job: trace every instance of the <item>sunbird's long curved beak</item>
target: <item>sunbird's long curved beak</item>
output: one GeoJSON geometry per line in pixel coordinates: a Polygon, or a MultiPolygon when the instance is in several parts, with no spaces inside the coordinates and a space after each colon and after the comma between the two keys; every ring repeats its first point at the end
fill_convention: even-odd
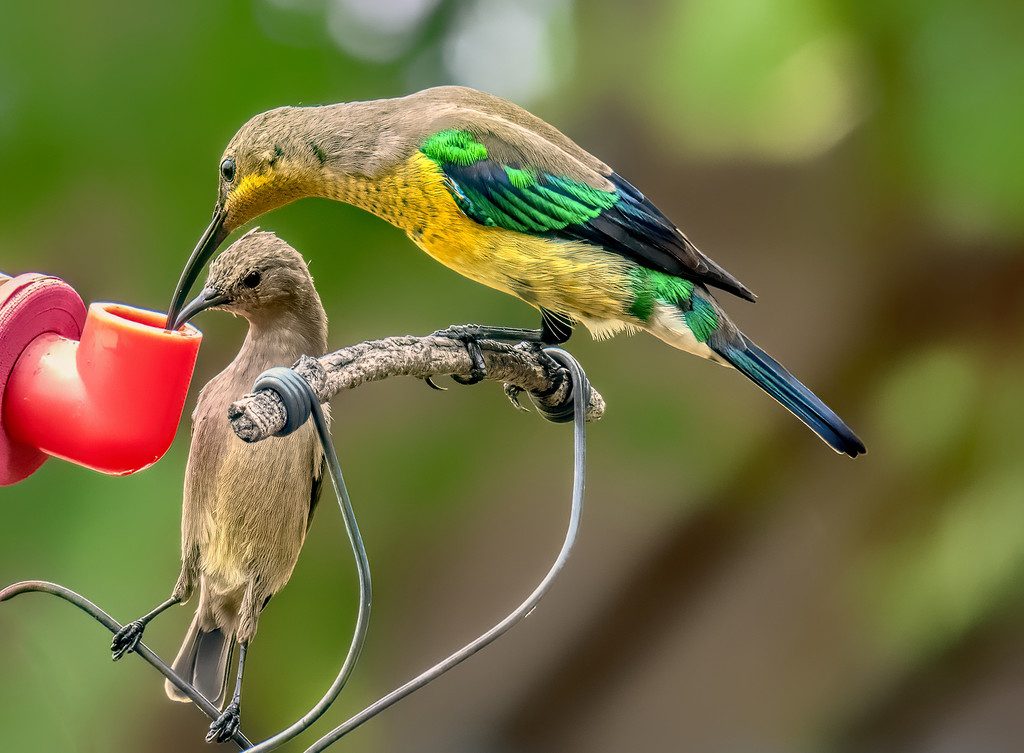
{"type": "Polygon", "coordinates": [[[224,228],[225,211],[219,204],[214,212],[212,220],[200,239],[185,266],[172,298],[167,317],[167,328],[173,331],[186,320],[181,318],[183,306],[190,290],[207,262],[230,232],[224,228]]]}
{"type": "Polygon", "coordinates": [[[176,320],[167,329],[176,330],[200,312],[231,300],[228,295],[213,287],[205,287],[200,294],[181,309],[176,316],[176,320]]]}

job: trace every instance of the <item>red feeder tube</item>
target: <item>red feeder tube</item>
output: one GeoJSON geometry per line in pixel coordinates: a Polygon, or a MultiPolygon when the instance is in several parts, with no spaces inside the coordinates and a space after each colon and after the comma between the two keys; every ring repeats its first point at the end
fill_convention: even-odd
{"type": "Polygon", "coordinates": [[[75,291],[58,278],[31,274],[0,281],[0,485],[14,484],[32,473],[51,455],[112,475],[126,475],[151,466],[169,449],[179,422],[202,335],[188,324],[175,333],[164,329],[165,314],[114,303],[93,303],[87,311],[75,291]]]}

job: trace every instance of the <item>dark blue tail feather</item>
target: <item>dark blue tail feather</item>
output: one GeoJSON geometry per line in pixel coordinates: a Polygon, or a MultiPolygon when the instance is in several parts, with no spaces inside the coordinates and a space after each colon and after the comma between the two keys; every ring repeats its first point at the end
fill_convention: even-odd
{"type": "Polygon", "coordinates": [[[713,347],[716,352],[795,415],[836,451],[854,457],[866,451],[863,443],[841,419],[807,388],[770,356],[738,332],[737,339],[730,343],[713,347]]]}

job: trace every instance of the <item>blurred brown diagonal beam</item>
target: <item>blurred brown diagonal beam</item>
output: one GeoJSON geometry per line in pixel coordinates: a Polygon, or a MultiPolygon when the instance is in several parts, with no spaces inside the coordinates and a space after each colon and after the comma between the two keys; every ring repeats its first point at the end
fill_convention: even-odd
{"type": "MultiPolygon", "coordinates": [[[[998,614],[968,633],[962,640],[910,672],[886,693],[879,697],[844,729],[837,734],[839,753],[914,753],[932,750],[929,743],[938,736],[948,736],[948,729],[956,727],[971,715],[1006,700],[1019,709],[1017,702],[1024,697],[1024,615],[1018,611],[998,614]]],[[[1024,731],[1024,716],[1013,713],[987,716],[985,753],[1018,751],[1024,731]]]]}
{"type": "MultiPolygon", "coordinates": [[[[500,724],[506,739],[530,751],[545,741],[560,740],[566,731],[579,726],[639,658],[656,649],[673,621],[665,617],[695,606],[720,573],[734,560],[759,516],[749,511],[773,496],[778,480],[787,477],[790,466],[801,458],[785,443],[776,443],[766,449],[713,500],[696,513],[679,523],[608,601],[601,613],[572,643],[562,661],[547,668],[500,724]]],[[[847,350],[847,359],[836,372],[831,389],[825,384],[827,395],[855,394],[857,383],[870,383],[883,371],[891,355],[905,353],[907,342],[926,342],[935,335],[935,293],[955,281],[959,297],[974,302],[964,309],[944,335],[974,332],[987,327],[1001,332],[1024,320],[1024,255],[995,251],[982,255],[978,263],[964,269],[957,253],[936,253],[933,262],[925,267],[909,263],[889,278],[860,340],[847,350]]],[[[934,253],[936,244],[920,240],[921,254],[934,253]]]]}

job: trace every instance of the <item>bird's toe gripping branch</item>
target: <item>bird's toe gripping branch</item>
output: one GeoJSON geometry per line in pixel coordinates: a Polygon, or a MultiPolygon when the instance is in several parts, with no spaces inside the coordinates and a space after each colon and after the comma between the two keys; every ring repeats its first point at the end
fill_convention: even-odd
{"type": "Polygon", "coordinates": [[[456,340],[465,344],[471,360],[471,369],[469,379],[453,374],[452,379],[461,384],[470,385],[482,381],[487,375],[486,364],[480,344],[480,340],[493,340],[505,343],[528,343],[539,349],[545,345],[557,345],[568,339],[571,328],[567,329],[566,320],[547,313],[544,320],[545,324],[541,329],[531,329],[485,326],[475,324],[455,325],[433,333],[432,337],[443,337],[456,340]],[[554,322],[556,329],[552,331],[549,322],[554,322]]]}
{"type": "Polygon", "coordinates": [[[231,739],[239,729],[240,721],[240,708],[238,703],[232,701],[228,705],[217,719],[212,722],[205,738],[207,743],[222,743],[231,739]]]}
{"type": "MultiPolygon", "coordinates": [[[[468,378],[453,374],[451,378],[459,384],[470,385],[478,383],[487,377],[487,368],[480,340],[491,339],[504,342],[520,342],[520,347],[533,348],[542,364],[558,371],[558,376],[550,388],[530,392],[531,400],[541,415],[552,422],[563,423],[573,421],[574,405],[571,377],[564,360],[565,351],[555,348],[542,348],[541,341],[544,331],[491,327],[470,324],[453,326],[432,333],[431,337],[444,337],[465,343],[471,362],[470,374],[468,378]]],[[[506,396],[516,409],[525,410],[519,399],[523,389],[506,382],[504,386],[506,396]]],[[[589,404],[591,387],[584,374],[583,394],[589,404]]],[[[442,390],[430,378],[425,377],[427,384],[435,389],[442,390]]]]}
{"type": "MultiPolygon", "coordinates": [[[[540,415],[553,423],[567,423],[573,420],[575,409],[575,394],[573,388],[573,374],[570,364],[571,358],[566,351],[559,348],[545,348],[538,353],[538,358],[544,365],[546,359],[557,372],[557,378],[553,379],[551,388],[541,390],[535,390],[527,393],[540,415]]],[[[506,382],[503,389],[509,400],[517,409],[525,411],[518,397],[526,390],[506,382]]],[[[591,385],[584,372],[580,369],[581,392],[585,410],[590,403],[591,397],[591,385]]]]}
{"type": "Polygon", "coordinates": [[[112,660],[117,661],[127,654],[135,650],[142,638],[145,626],[145,623],[141,620],[135,620],[127,624],[118,631],[113,637],[110,649],[112,653],[112,660]]]}
{"type": "MultiPolygon", "coordinates": [[[[452,379],[461,385],[471,385],[479,383],[485,379],[487,372],[486,364],[480,344],[482,328],[477,325],[455,325],[442,330],[435,331],[431,336],[436,337],[444,337],[460,341],[466,346],[471,362],[470,376],[468,378],[457,375],[452,375],[452,379]]],[[[427,381],[428,385],[436,389],[441,389],[431,381],[428,376],[427,381]]]]}

